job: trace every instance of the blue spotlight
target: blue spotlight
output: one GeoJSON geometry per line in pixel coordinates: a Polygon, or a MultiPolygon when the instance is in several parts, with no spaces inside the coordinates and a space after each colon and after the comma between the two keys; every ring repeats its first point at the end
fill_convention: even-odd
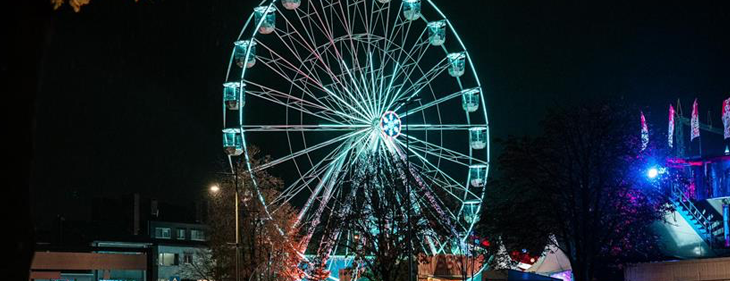
{"type": "Polygon", "coordinates": [[[659,170],[657,168],[653,167],[647,170],[647,177],[651,179],[652,179],[656,178],[659,174],[659,170]]]}

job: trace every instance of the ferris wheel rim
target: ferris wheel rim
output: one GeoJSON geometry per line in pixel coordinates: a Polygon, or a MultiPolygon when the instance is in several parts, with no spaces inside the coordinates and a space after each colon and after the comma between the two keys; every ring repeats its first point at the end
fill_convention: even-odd
{"type": "MultiPolygon", "coordinates": [[[[425,0],[425,2],[429,3],[431,7],[435,9],[442,18],[442,20],[445,20],[450,29],[452,34],[454,34],[461,48],[466,55],[466,60],[471,71],[478,88],[481,88],[479,77],[476,72],[476,70],[469,54],[461,39],[452,24],[431,0],[425,0]]],[[[488,135],[489,129],[489,123],[485,103],[484,92],[480,90],[480,97],[482,114],[484,119],[484,124],[481,126],[486,127],[488,135]]],[[[252,13],[249,17],[240,34],[237,40],[241,40],[243,35],[249,26],[249,24],[253,22],[254,14],[252,13]]],[[[248,158],[248,149],[245,144],[244,128],[245,124],[241,123],[241,134],[244,139],[244,150],[245,157],[248,158]]],[[[232,53],[226,77],[226,81],[230,81],[230,76],[233,63],[233,55],[232,53]]],[[[489,148],[489,142],[487,142],[486,158],[484,162],[488,167],[490,157],[489,148]]],[[[274,6],[276,0],[264,0],[259,3],[259,7],[263,5],[267,2],[269,2],[268,7],[274,6]]],[[[259,33],[255,30],[258,28],[254,28],[250,40],[254,40],[259,33]]],[[[479,197],[479,202],[483,201],[484,193],[485,188],[482,188],[482,193],[479,197]]],[[[241,81],[245,81],[243,78],[247,69],[244,66],[241,76],[241,81]]],[[[251,174],[252,180],[255,176],[253,174],[253,170],[249,164],[248,169],[251,174]]],[[[473,227],[474,223],[470,223],[469,233],[473,227]]],[[[463,90],[464,88],[459,81],[459,87],[463,90]]],[[[428,22],[422,15],[420,18],[424,21],[428,22]]],[[[267,203],[260,197],[261,202],[265,204],[267,203]]],[[[463,203],[459,210],[459,214],[463,207],[463,203]]],[[[444,47],[442,47],[444,52],[448,53],[444,47]]],[[[479,204],[477,211],[481,208],[481,204],[479,204]]],[[[469,154],[471,154],[473,150],[469,149],[469,154]]],[[[464,234],[464,239],[467,237],[464,234]]],[[[245,161],[249,163],[248,159],[245,161]]],[[[301,177],[301,172],[299,172],[299,173],[301,177]]],[[[458,76],[456,79],[459,80],[458,76]]]]}

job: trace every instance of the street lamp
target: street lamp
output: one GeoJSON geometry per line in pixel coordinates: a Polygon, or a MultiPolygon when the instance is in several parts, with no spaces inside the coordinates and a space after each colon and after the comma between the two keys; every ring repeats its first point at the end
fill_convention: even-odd
{"type": "MultiPolygon", "coordinates": [[[[240,281],[239,265],[240,255],[240,249],[241,245],[240,242],[239,221],[240,223],[239,214],[239,194],[240,190],[239,183],[238,171],[235,170],[230,173],[220,173],[218,174],[231,175],[234,177],[234,207],[235,229],[235,243],[234,245],[236,250],[235,253],[235,280],[240,281]]],[[[211,185],[209,189],[211,193],[217,194],[220,190],[220,186],[216,184],[211,185]]]]}

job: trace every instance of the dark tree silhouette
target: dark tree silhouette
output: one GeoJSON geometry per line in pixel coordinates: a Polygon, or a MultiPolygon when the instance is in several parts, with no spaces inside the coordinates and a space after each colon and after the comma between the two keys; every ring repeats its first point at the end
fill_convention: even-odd
{"type": "Polygon", "coordinates": [[[371,280],[394,281],[407,279],[408,273],[409,242],[407,232],[410,223],[413,248],[412,252],[413,264],[412,272],[416,277],[419,260],[418,256],[423,253],[423,245],[426,235],[441,240],[449,231],[442,226],[443,221],[430,211],[424,195],[418,192],[419,188],[413,177],[405,175],[406,162],[398,160],[391,161],[361,161],[366,164],[354,168],[359,174],[354,176],[352,181],[343,184],[344,189],[351,192],[340,198],[339,203],[345,211],[329,220],[330,224],[339,226],[345,238],[340,240],[341,247],[347,248],[356,258],[356,267],[362,270],[361,275],[371,280]],[[407,185],[410,181],[413,196],[409,200],[406,196],[407,185]],[[414,201],[419,201],[421,207],[415,207],[414,201]]]}
{"type": "Polygon", "coordinates": [[[647,180],[644,171],[658,152],[652,147],[641,152],[638,111],[624,105],[604,103],[550,111],[542,123],[543,133],[534,137],[510,137],[503,142],[504,150],[497,163],[498,179],[490,184],[479,231],[494,240],[493,247],[505,246],[509,252],[513,250],[529,249],[531,253],[539,254],[547,243],[551,243],[550,235],[554,235],[558,247],[565,252],[571,262],[575,280],[592,281],[597,273],[606,274],[622,262],[639,260],[657,255],[657,236],[650,231],[651,223],[661,219],[668,205],[659,187],[647,180]]]}

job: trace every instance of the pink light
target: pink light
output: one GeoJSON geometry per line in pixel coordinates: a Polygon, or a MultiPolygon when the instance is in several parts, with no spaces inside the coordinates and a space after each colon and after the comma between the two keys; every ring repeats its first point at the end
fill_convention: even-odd
{"type": "Polygon", "coordinates": [[[648,145],[649,139],[649,135],[648,128],[644,114],[641,111],[641,149],[642,151],[646,149],[648,145]]]}
{"type": "Polygon", "coordinates": [[[675,111],[672,105],[670,103],[669,112],[669,118],[668,137],[668,145],[671,149],[673,146],[674,126],[674,119],[675,111]]]}
{"type": "Polygon", "coordinates": [[[699,123],[698,106],[697,99],[695,99],[693,105],[693,107],[691,119],[691,136],[690,140],[694,140],[694,139],[699,137],[700,136],[699,123]]]}
{"type": "Polygon", "coordinates": [[[551,274],[550,277],[560,279],[564,281],[572,281],[572,272],[571,270],[567,270],[565,271],[551,274]]]}

